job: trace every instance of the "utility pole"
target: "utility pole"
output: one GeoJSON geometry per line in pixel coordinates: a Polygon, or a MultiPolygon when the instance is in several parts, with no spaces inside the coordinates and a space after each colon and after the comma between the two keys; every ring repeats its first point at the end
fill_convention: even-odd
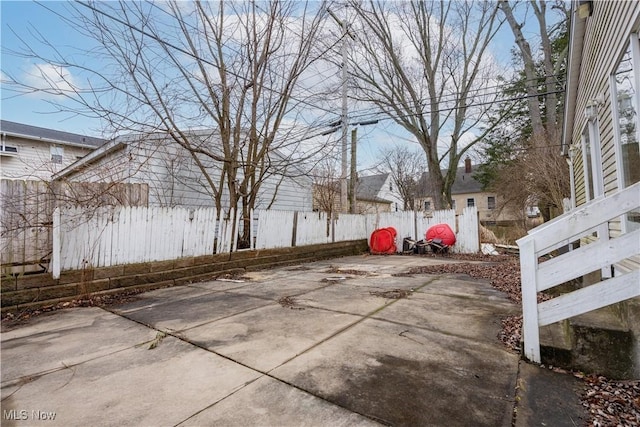
{"type": "Polygon", "coordinates": [[[356,201],[357,180],[357,139],[357,128],[353,128],[351,134],[351,159],[350,182],[350,214],[357,214],[356,208],[357,199],[356,201]]]}
{"type": "Polygon", "coordinates": [[[341,212],[345,213],[349,211],[347,208],[348,204],[347,192],[348,158],[348,142],[347,138],[348,128],[348,113],[347,82],[348,77],[347,68],[348,55],[347,36],[354,37],[348,30],[346,22],[341,20],[329,9],[326,10],[330,15],[342,28],[342,111],[341,116],[342,132],[341,139],[342,143],[341,156],[340,197],[341,212]]]}

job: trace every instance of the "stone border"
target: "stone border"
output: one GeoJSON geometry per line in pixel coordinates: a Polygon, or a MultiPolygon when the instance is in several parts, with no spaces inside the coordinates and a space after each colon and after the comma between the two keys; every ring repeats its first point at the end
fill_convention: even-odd
{"type": "Polygon", "coordinates": [[[180,285],[211,279],[228,272],[241,272],[314,261],[321,259],[361,254],[368,250],[367,240],[352,241],[284,248],[244,251],[195,257],[166,261],[132,264],[101,268],[62,272],[60,279],[53,279],[49,273],[12,277],[3,277],[0,283],[1,301],[1,313],[16,312],[26,309],[32,309],[94,295],[116,294],[124,291],[145,290],[180,285]]]}

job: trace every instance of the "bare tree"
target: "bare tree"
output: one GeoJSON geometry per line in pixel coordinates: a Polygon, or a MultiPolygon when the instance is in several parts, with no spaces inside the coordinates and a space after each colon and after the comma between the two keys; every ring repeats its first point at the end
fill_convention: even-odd
{"type": "Polygon", "coordinates": [[[533,11],[539,31],[540,41],[539,50],[541,54],[540,61],[532,51],[529,41],[525,38],[522,29],[524,22],[519,23],[514,15],[514,8],[508,0],[500,0],[499,5],[512,31],[519,50],[525,77],[530,84],[526,85],[527,102],[531,123],[533,136],[537,138],[545,134],[549,140],[556,141],[560,134],[560,127],[562,123],[562,109],[558,108],[559,100],[557,90],[558,76],[565,65],[568,51],[568,44],[554,49],[552,35],[568,21],[569,13],[566,2],[558,0],[549,2],[544,0],[532,0],[527,3],[533,11]],[[549,27],[547,22],[548,14],[547,9],[548,3],[563,16],[558,26],[549,27]],[[541,85],[532,84],[537,80],[541,80],[541,85]],[[542,77],[539,76],[539,68],[542,72],[542,77]],[[541,91],[545,96],[539,97],[541,91]]]}
{"type": "Polygon", "coordinates": [[[59,70],[57,78],[46,87],[35,87],[13,76],[9,76],[12,86],[23,92],[43,91],[75,102],[73,107],[55,100],[53,105],[63,111],[100,118],[107,122],[114,133],[164,134],[168,143],[180,148],[199,172],[201,182],[219,211],[240,209],[245,220],[245,234],[249,231],[249,212],[259,201],[261,185],[268,179],[298,173],[293,166],[309,152],[298,148],[307,135],[297,131],[286,131],[283,122],[305,121],[301,111],[310,105],[309,95],[299,85],[301,75],[322,55],[315,48],[325,9],[321,4],[292,1],[256,2],[78,2],[70,6],[74,11],[74,17],[68,20],[69,25],[97,42],[97,48],[87,53],[99,58],[104,68],[87,67],[81,58],[66,57],[40,36],[40,43],[53,54],[46,55],[36,50],[33,43],[25,42],[24,50],[18,54],[59,70]],[[70,77],[69,69],[88,83],[81,85],[70,77]]]}
{"type": "Polygon", "coordinates": [[[340,188],[339,173],[337,169],[338,161],[330,156],[328,156],[317,164],[312,172],[313,178],[313,209],[323,212],[327,212],[330,217],[341,210],[339,205],[340,199],[340,188]]]}
{"type": "Polygon", "coordinates": [[[509,81],[504,82],[504,101],[500,105],[502,111],[511,110],[507,118],[498,111],[495,120],[497,127],[488,137],[484,149],[485,162],[477,176],[486,188],[496,191],[504,201],[513,201],[515,207],[522,207],[525,202],[538,204],[545,220],[549,219],[562,208],[562,199],[569,195],[569,171],[559,148],[563,115],[563,76],[567,63],[568,39],[567,26],[569,14],[567,3],[559,0],[535,0],[520,2],[501,0],[499,6],[513,32],[518,50],[515,57],[518,74],[509,81]],[[537,28],[538,36],[526,39],[522,29],[527,21],[518,21],[518,17],[531,18],[537,28]],[[518,8],[532,12],[516,14],[518,8]]]}
{"type": "Polygon", "coordinates": [[[381,150],[382,164],[377,168],[382,172],[389,173],[395,188],[397,188],[403,201],[403,210],[415,210],[415,200],[417,195],[420,179],[426,168],[426,163],[423,156],[417,150],[413,150],[405,146],[397,146],[381,150]]]}
{"type": "Polygon", "coordinates": [[[429,177],[433,187],[439,190],[433,195],[436,208],[450,207],[451,198],[450,190],[455,178],[458,163],[469,148],[482,139],[489,129],[479,130],[494,96],[488,88],[496,74],[485,54],[499,26],[497,2],[377,2],[371,1],[365,4],[353,2],[361,27],[354,31],[358,37],[358,48],[350,64],[357,96],[360,100],[371,102],[414,136],[426,154],[429,177]],[[440,172],[445,164],[445,173],[440,172]]]}

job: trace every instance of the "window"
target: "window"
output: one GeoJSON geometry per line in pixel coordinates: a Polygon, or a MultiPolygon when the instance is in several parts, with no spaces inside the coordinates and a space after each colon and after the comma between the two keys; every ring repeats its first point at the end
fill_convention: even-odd
{"type": "Polygon", "coordinates": [[[425,201],[424,204],[424,210],[426,211],[430,211],[431,209],[431,201],[425,201]]]}
{"type": "Polygon", "coordinates": [[[52,163],[57,164],[62,164],[64,153],[64,147],[62,147],[53,145],[50,147],[51,161],[52,163]]]}
{"type": "MultiPolygon", "coordinates": [[[[614,113],[614,119],[617,123],[616,130],[616,158],[619,188],[625,188],[640,181],[640,164],[638,108],[639,102],[638,88],[640,79],[640,42],[637,34],[634,34],[617,66],[612,78],[612,99],[618,101],[613,103],[614,113]]],[[[626,231],[640,229],[640,211],[627,214],[623,226],[626,231]]]]}
{"type": "Polygon", "coordinates": [[[454,199],[452,199],[451,204],[452,209],[456,209],[456,200],[454,199]]]}
{"type": "Polygon", "coordinates": [[[488,196],[487,201],[487,203],[488,209],[492,210],[495,209],[496,205],[496,198],[493,196],[488,196]]]}
{"type": "Polygon", "coordinates": [[[0,150],[0,156],[13,156],[17,155],[18,151],[17,146],[6,145],[6,134],[2,133],[1,139],[0,150]]]}
{"type": "Polygon", "coordinates": [[[467,201],[467,207],[471,207],[475,206],[475,199],[473,198],[468,198],[467,201]]]}

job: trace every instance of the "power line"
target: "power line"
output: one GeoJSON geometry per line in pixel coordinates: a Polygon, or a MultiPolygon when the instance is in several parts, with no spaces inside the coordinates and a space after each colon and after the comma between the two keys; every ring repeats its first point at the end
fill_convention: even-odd
{"type": "MultiPolygon", "coordinates": [[[[139,28],[134,25],[97,8],[78,0],[75,2],[129,28],[143,35],[151,38],[161,44],[169,47],[177,51],[213,67],[220,69],[220,66],[172,43],[164,40],[154,34],[148,32],[139,28]]],[[[289,95],[289,98],[302,104],[330,113],[334,113],[334,110],[327,109],[293,97],[289,95]]],[[[247,83],[253,83],[247,78],[234,72],[225,69],[225,72],[247,83]]],[[[285,93],[266,86],[261,88],[279,95],[285,95],[285,93]]],[[[52,10],[44,6],[44,7],[51,11],[52,10]]]]}

